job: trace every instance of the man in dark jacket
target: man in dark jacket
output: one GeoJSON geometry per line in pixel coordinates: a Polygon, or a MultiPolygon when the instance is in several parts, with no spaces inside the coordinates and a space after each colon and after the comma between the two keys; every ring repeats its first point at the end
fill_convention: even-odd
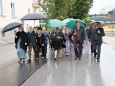
{"type": "Polygon", "coordinates": [[[35,32],[33,30],[32,26],[30,26],[29,29],[28,33],[27,31],[28,43],[28,51],[29,49],[28,53],[29,57],[28,62],[31,62],[31,56],[32,48],[33,48],[35,56],[36,56],[36,45],[35,32]]]}
{"type": "Polygon", "coordinates": [[[82,52],[83,46],[83,45],[86,39],[85,32],[84,28],[80,27],[80,23],[79,22],[75,23],[77,24],[75,29],[73,31],[73,42],[75,53],[75,57],[76,55],[75,59],[75,61],[78,57],[80,61],[81,59],[82,52]]]}
{"type": "Polygon", "coordinates": [[[100,62],[100,58],[101,46],[103,42],[102,40],[102,36],[105,36],[104,29],[100,27],[100,23],[97,22],[96,25],[96,27],[94,31],[92,31],[92,33],[91,37],[92,35],[91,39],[93,43],[93,47],[94,55],[95,59],[97,56],[97,62],[100,62]]]}
{"type": "Polygon", "coordinates": [[[40,48],[42,51],[42,58],[46,57],[45,56],[45,46],[44,48],[45,41],[45,37],[43,33],[42,34],[42,29],[43,28],[39,27],[38,28],[36,36],[36,40],[37,50],[37,59],[39,59],[40,48]]]}

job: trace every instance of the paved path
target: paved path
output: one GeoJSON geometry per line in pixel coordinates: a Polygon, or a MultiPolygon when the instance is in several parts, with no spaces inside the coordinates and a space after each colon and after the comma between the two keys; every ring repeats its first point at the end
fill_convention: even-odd
{"type": "Polygon", "coordinates": [[[109,37],[105,36],[107,37],[103,37],[103,41],[114,49],[115,49],[115,37],[109,37]]]}
{"type": "Polygon", "coordinates": [[[115,51],[112,47],[105,44],[103,44],[102,48],[101,61],[102,62],[98,63],[96,61],[90,53],[90,49],[87,45],[87,47],[85,47],[83,56],[81,61],[77,60],[76,62],[74,59],[74,50],[69,57],[67,57],[64,55],[62,60],[59,59],[55,62],[52,58],[52,54],[48,53],[48,58],[47,56],[48,62],[47,60],[47,64],[45,60],[44,60],[37,63],[34,61],[32,61],[32,64],[19,65],[17,62],[17,58],[16,51],[13,43],[9,45],[1,46],[0,49],[0,59],[3,59],[1,60],[0,61],[0,85],[3,86],[20,86],[18,85],[25,86],[115,86],[114,80],[115,74],[115,66],[114,68],[115,62],[115,51]],[[22,84],[23,83],[25,84],[22,84]]]}
{"type": "Polygon", "coordinates": [[[64,56],[62,60],[59,60],[55,61],[51,58],[49,58],[48,63],[43,66],[35,73],[22,85],[20,86],[115,86],[115,78],[114,80],[115,74],[115,66],[114,68],[115,62],[115,50],[114,50],[110,47],[107,45],[103,44],[102,47],[102,51],[100,63],[97,63],[95,59],[91,56],[89,47],[86,47],[84,51],[84,56],[83,54],[82,59],[81,61],[77,60],[75,62],[74,58],[74,54],[72,53],[70,57],[68,57],[64,56]],[[110,53],[111,51],[111,55],[110,53]]]}
{"type": "Polygon", "coordinates": [[[16,45],[12,44],[7,44],[9,45],[4,45],[0,46],[0,60],[1,58],[0,63],[0,68],[13,62],[17,60],[18,59],[16,54],[16,50],[14,46],[16,45]]]}

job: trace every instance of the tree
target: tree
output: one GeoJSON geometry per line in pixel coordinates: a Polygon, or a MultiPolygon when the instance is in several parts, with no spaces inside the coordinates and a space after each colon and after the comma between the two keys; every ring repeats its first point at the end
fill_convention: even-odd
{"type": "Polygon", "coordinates": [[[71,10],[74,4],[75,0],[44,0],[43,2],[43,6],[42,6],[44,11],[45,11],[46,14],[48,18],[52,18],[59,17],[57,18],[64,17],[64,18],[68,17],[69,10],[71,10]]]}
{"type": "Polygon", "coordinates": [[[90,8],[91,8],[93,1],[94,0],[76,0],[72,10],[69,12],[69,15],[75,17],[73,18],[81,19],[85,19],[87,16],[90,8]]]}

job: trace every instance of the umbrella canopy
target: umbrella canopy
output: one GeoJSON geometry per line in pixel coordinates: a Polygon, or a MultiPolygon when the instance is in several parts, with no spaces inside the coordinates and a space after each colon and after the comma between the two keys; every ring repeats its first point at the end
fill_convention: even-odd
{"type": "Polygon", "coordinates": [[[22,25],[23,24],[16,22],[12,22],[14,23],[10,23],[4,27],[2,33],[3,31],[3,33],[14,29],[22,25]]]}
{"type": "Polygon", "coordinates": [[[38,13],[32,13],[28,14],[22,17],[21,20],[45,20],[47,18],[43,15],[38,13]]]}
{"type": "Polygon", "coordinates": [[[86,23],[78,19],[72,19],[74,20],[70,20],[67,24],[67,27],[71,28],[69,29],[74,29],[76,27],[76,23],[79,22],[80,22],[81,27],[86,28],[86,23]]]}
{"type": "Polygon", "coordinates": [[[65,18],[62,22],[66,25],[70,20],[74,20],[72,18],[68,18],[66,20],[65,18]]]}
{"type": "Polygon", "coordinates": [[[93,21],[88,24],[91,25],[92,25],[97,22],[98,23],[100,23],[100,26],[103,27],[105,23],[102,21],[93,21]]]}
{"type": "Polygon", "coordinates": [[[47,26],[52,27],[62,27],[66,25],[60,20],[56,19],[52,19],[47,22],[47,26]]]}

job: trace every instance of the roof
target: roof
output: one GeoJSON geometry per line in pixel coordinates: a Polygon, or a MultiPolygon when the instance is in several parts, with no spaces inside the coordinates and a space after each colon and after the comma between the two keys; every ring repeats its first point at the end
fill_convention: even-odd
{"type": "Polygon", "coordinates": [[[115,19],[110,19],[105,23],[107,24],[111,24],[109,23],[115,24],[115,19]]]}
{"type": "Polygon", "coordinates": [[[107,16],[94,16],[93,15],[92,20],[97,21],[101,21],[105,22],[109,20],[107,16]]]}

